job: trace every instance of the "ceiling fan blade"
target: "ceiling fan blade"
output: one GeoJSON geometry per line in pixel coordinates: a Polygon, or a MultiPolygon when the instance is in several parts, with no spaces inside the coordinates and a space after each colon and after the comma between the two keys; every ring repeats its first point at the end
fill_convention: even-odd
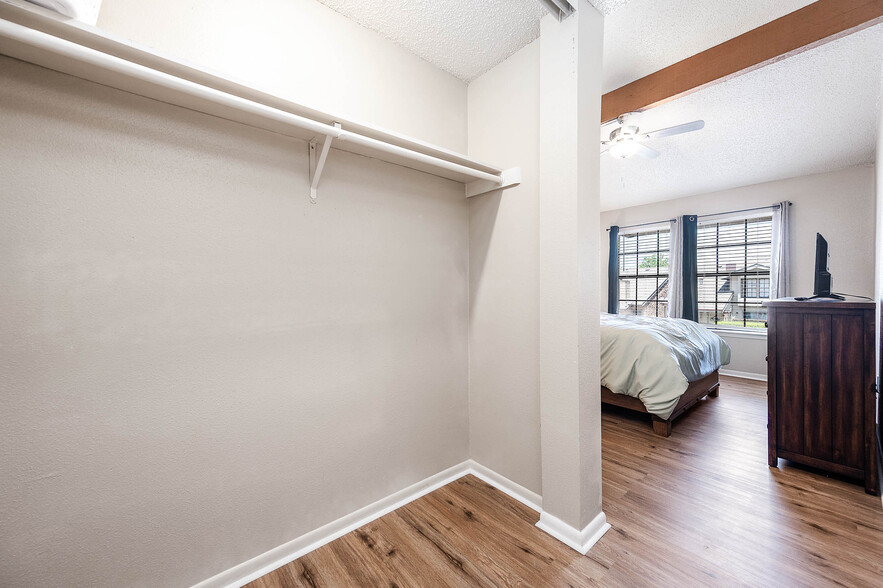
{"type": "Polygon", "coordinates": [[[653,139],[671,136],[703,129],[705,125],[705,123],[702,119],[695,121],[653,131],[645,134],[645,138],[649,139],[653,139]]]}
{"type": "Polygon", "coordinates": [[[660,154],[659,152],[651,148],[641,144],[636,143],[635,152],[638,155],[646,159],[653,159],[659,156],[660,154]]]}

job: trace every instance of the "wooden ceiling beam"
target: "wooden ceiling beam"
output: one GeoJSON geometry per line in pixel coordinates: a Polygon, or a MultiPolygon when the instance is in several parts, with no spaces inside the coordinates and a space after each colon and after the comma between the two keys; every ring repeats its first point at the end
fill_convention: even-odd
{"type": "Polygon", "coordinates": [[[603,95],[602,100],[602,123],[615,119],[620,114],[652,108],[685,95],[775,62],[873,25],[883,22],[883,0],[819,0],[805,7],[603,95]]]}

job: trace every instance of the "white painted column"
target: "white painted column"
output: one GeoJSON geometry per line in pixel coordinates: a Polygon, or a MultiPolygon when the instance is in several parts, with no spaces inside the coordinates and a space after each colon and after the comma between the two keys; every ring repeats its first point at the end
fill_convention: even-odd
{"type": "Polygon", "coordinates": [[[541,24],[540,51],[540,180],[539,209],[540,389],[543,512],[537,526],[584,554],[609,527],[601,508],[601,456],[599,334],[599,260],[600,175],[599,152],[603,17],[585,0],[578,0],[577,12],[560,23],[549,15],[541,24]]]}

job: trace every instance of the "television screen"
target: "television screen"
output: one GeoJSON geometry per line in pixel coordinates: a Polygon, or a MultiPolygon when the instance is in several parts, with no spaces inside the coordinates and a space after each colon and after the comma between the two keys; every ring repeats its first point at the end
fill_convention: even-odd
{"type": "Polygon", "coordinates": [[[828,268],[828,261],[829,257],[827,240],[821,234],[817,233],[816,242],[816,253],[815,268],[814,289],[813,298],[827,298],[831,299],[844,300],[843,296],[832,293],[832,277],[828,268]]]}
{"type": "Polygon", "coordinates": [[[814,290],[813,295],[819,297],[827,296],[831,294],[831,276],[828,267],[828,244],[825,238],[817,232],[816,241],[815,269],[814,290]]]}

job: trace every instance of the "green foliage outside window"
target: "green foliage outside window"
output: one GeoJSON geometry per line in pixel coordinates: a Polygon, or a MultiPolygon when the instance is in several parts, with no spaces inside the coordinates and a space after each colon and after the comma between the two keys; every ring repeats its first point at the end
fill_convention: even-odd
{"type": "MultiPolygon", "coordinates": [[[[657,267],[657,254],[653,254],[643,260],[639,266],[639,268],[644,269],[651,269],[657,267]]],[[[664,267],[668,267],[669,261],[667,257],[663,256],[658,262],[658,267],[662,268],[664,267]]]]}

